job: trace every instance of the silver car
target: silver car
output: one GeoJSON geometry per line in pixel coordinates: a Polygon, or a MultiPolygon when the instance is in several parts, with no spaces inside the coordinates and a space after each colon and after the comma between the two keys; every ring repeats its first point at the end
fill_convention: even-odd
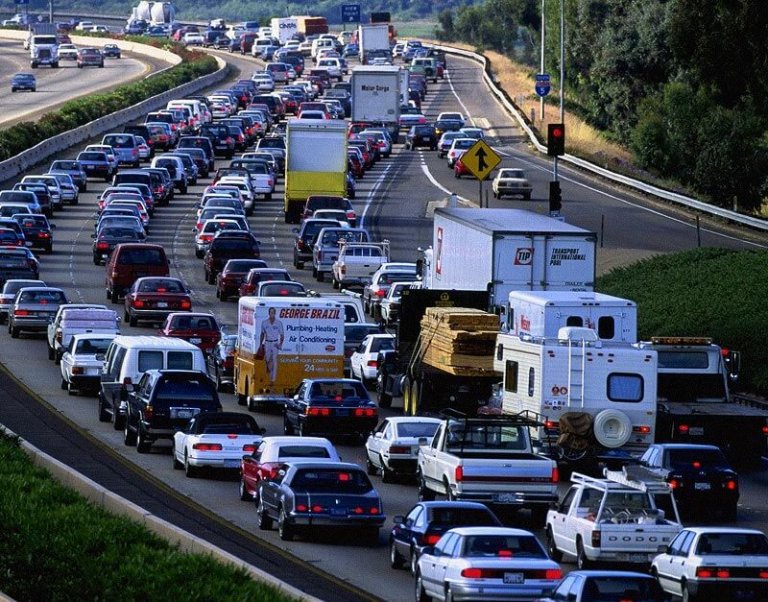
{"type": "Polygon", "coordinates": [[[18,338],[21,332],[47,332],[48,324],[55,315],[59,306],[68,302],[66,295],[61,288],[37,286],[20,288],[17,293],[10,312],[8,324],[8,330],[12,338],[18,338]]]}
{"type": "Polygon", "coordinates": [[[0,296],[0,324],[6,324],[17,292],[22,288],[27,287],[40,287],[47,286],[45,282],[41,280],[21,279],[9,279],[4,284],[0,296]]]}

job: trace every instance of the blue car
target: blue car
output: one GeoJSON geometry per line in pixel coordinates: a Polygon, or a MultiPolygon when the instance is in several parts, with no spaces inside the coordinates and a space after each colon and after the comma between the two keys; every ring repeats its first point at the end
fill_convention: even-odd
{"type": "Polygon", "coordinates": [[[34,74],[28,73],[18,73],[12,78],[11,85],[12,92],[16,92],[18,90],[28,90],[34,92],[36,91],[36,78],[34,74]]]}

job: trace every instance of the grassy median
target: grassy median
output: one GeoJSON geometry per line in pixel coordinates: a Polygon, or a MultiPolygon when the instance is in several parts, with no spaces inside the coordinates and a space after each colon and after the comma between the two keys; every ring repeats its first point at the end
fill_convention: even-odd
{"type": "Polygon", "coordinates": [[[15,438],[0,433],[0,584],[0,590],[20,602],[35,600],[105,600],[265,601],[278,602],[294,600],[272,587],[252,580],[245,572],[220,563],[205,555],[184,553],[131,520],[113,515],[90,503],[75,492],[60,485],[45,471],[33,465],[15,438]]]}

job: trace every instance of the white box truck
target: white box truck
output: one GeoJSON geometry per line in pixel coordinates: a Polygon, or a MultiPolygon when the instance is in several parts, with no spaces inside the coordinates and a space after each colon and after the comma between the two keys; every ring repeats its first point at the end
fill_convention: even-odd
{"type": "Polygon", "coordinates": [[[448,290],[489,290],[491,307],[505,308],[511,291],[542,290],[593,291],[596,268],[596,234],[550,217],[523,210],[444,207],[435,209],[433,231],[433,244],[420,261],[420,272],[425,288],[448,290]]]}
{"type": "Polygon", "coordinates": [[[234,367],[235,391],[240,405],[248,405],[249,410],[272,406],[282,406],[287,396],[291,396],[304,378],[343,378],[344,349],[344,307],[338,302],[316,298],[243,297],[239,301],[237,343],[234,367]]]}
{"type": "Polygon", "coordinates": [[[409,101],[409,83],[410,71],[406,68],[401,67],[399,71],[399,76],[400,80],[399,83],[400,105],[403,106],[407,106],[409,101]]]}
{"type": "Polygon", "coordinates": [[[381,66],[358,66],[352,69],[351,78],[351,117],[353,122],[373,122],[385,124],[392,134],[394,143],[398,141],[401,98],[400,86],[401,80],[400,67],[383,65],[381,66]]]}
{"type": "Polygon", "coordinates": [[[519,336],[544,337],[555,337],[561,327],[585,327],[595,330],[600,340],[614,342],[637,343],[637,304],[633,301],[595,292],[567,291],[514,291],[509,294],[509,301],[506,314],[506,332],[519,336]]]}
{"type": "Polygon", "coordinates": [[[368,64],[370,60],[374,56],[390,56],[390,45],[389,26],[386,22],[379,24],[361,24],[358,28],[359,57],[362,64],[368,64]]]}
{"type": "Polygon", "coordinates": [[[284,45],[289,40],[297,33],[298,23],[297,19],[293,17],[287,17],[283,18],[272,18],[270,23],[271,25],[271,34],[273,38],[279,41],[280,45],[284,45]]]}

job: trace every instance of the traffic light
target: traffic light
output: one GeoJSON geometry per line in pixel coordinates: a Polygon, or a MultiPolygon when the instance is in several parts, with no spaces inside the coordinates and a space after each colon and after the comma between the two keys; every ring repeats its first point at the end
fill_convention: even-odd
{"type": "Polygon", "coordinates": [[[549,213],[555,213],[560,211],[562,206],[562,198],[560,185],[560,181],[552,181],[549,185],[549,213]]]}
{"type": "Polygon", "coordinates": [[[547,154],[550,156],[560,156],[565,154],[565,124],[548,124],[547,154]]]}

